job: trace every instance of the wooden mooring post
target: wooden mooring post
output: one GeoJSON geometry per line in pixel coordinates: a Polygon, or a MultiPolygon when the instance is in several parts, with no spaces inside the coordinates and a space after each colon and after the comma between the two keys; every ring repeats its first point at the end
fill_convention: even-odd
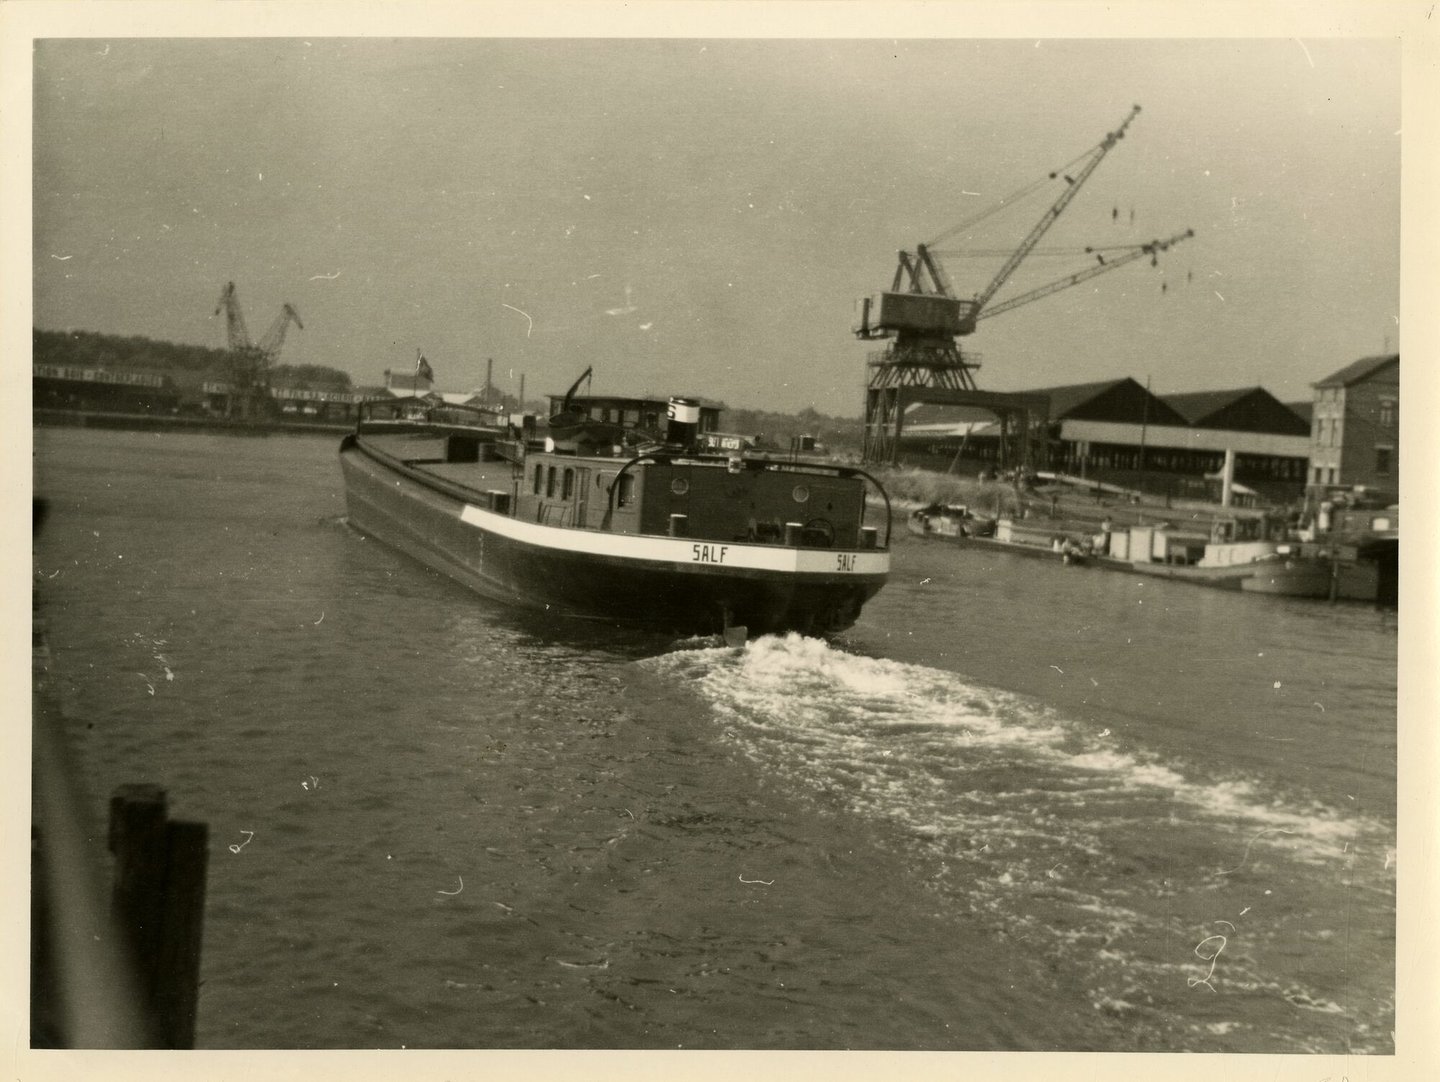
{"type": "Polygon", "coordinates": [[[208,849],[208,827],[202,823],[169,820],[164,790],[152,784],[129,784],[118,787],[110,799],[108,846],[115,859],[111,904],[113,920],[129,949],[148,1030],[147,1047],[185,1050],[194,1046],[208,849]]]}

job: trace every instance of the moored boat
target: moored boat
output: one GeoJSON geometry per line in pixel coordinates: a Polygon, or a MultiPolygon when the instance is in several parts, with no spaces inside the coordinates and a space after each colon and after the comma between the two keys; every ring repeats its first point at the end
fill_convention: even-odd
{"type": "Polygon", "coordinates": [[[1216,522],[1208,535],[1156,526],[1137,526],[1104,534],[1101,547],[1109,558],[1099,562],[1119,569],[1225,589],[1295,597],[1322,598],[1330,596],[1335,569],[1331,561],[1314,551],[1316,547],[1257,535],[1236,537],[1235,522],[1216,522]]]}
{"type": "Polygon", "coordinates": [[[772,458],[735,447],[718,453],[704,448],[692,403],[673,398],[664,436],[592,420],[565,407],[552,417],[546,439],[493,414],[414,399],[369,404],[340,448],[349,522],[358,529],[489,596],[531,607],[685,634],[710,634],[744,627],[751,634],[787,631],[821,634],[848,628],[887,579],[890,565],[888,496],[868,474],[850,467],[772,458]],[[886,507],[884,525],[867,523],[867,491],[877,493],[886,507]]]}
{"type": "Polygon", "coordinates": [[[1116,569],[1225,589],[1233,589],[1247,592],[1306,598],[1325,598],[1331,593],[1334,570],[1328,560],[1299,553],[1299,546],[1277,546],[1276,550],[1230,563],[1222,563],[1224,546],[1207,546],[1207,555],[1217,563],[1171,564],[1144,560],[1126,561],[1107,560],[1101,562],[1116,569]]]}
{"type": "Polygon", "coordinates": [[[907,521],[908,530],[918,535],[950,538],[991,537],[995,534],[996,519],[977,514],[964,504],[949,504],[933,503],[912,512],[907,521]]]}
{"type": "Polygon", "coordinates": [[[1038,529],[1018,526],[1009,519],[999,520],[975,513],[967,505],[935,503],[913,511],[906,522],[909,532],[923,537],[955,543],[968,547],[1013,553],[1025,556],[1056,560],[1066,565],[1083,565],[1089,562],[1091,551],[1087,538],[1082,541],[1066,533],[1044,528],[1038,529]]]}
{"type": "MultiPolygon", "coordinates": [[[[934,504],[912,512],[907,525],[912,533],[975,548],[1172,579],[1215,588],[1303,598],[1346,596],[1343,586],[1346,579],[1328,547],[1254,536],[1235,539],[1236,522],[1221,522],[1208,535],[1173,529],[1166,524],[1113,529],[1107,523],[1097,532],[1065,526],[1016,522],[1010,519],[991,520],[973,514],[966,506],[934,504]]],[[[1355,572],[1347,565],[1346,574],[1353,580],[1355,572]]],[[[1374,597],[1374,586],[1363,596],[1374,597]]]]}

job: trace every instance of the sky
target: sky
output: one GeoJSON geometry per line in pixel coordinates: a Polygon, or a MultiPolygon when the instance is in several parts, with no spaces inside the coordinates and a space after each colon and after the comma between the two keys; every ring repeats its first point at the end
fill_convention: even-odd
{"type": "MultiPolygon", "coordinates": [[[[855,299],[889,288],[899,250],[929,241],[1090,150],[1139,103],[1143,110],[994,302],[1091,264],[1082,247],[1133,244],[1195,230],[1152,267],[1143,259],[984,322],[962,345],[980,356],[979,386],[1003,391],[1132,377],[1163,393],[1262,385],[1285,402],[1310,399],[1310,384],[1360,357],[1398,349],[1400,323],[1401,60],[1398,40],[1378,38],[1005,39],[393,39],[284,36],[261,39],[70,38],[38,41],[34,56],[33,325],[224,346],[224,321],[213,314],[223,285],[235,281],[251,334],[258,339],[288,301],[300,312],[279,361],[339,367],[360,384],[379,384],[387,367],[410,373],[422,350],[445,391],[481,387],[491,358],[498,387],[532,397],[560,392],[589,365],[595,392],[694,394],[749,408],[859,416],[869,351],[850,331],[855,299]]],[[[1039,194],[945,243],[944,265],[962,297],[982,290],[1059,192],[1049,181],[1039,194]]]]}

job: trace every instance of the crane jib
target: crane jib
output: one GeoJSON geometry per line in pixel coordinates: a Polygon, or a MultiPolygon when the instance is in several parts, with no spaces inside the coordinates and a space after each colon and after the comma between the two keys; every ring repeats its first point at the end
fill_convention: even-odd
{"type": "Polygon", "coordinates": [[[1140,111],[1140,105],[1135,105],[1116,131],[1107,134],[1100,144],[1091,151],[1085,164],[1073,178],[1067,175],[1068,184],[1060,196],[1045,213],[987,287],[976,296],[976,319],[991,298],[1005,283],[1053,223],[1069,204],[1109,151],[1124,135],[1125,131],[1140,111]]]}
{"type": "Polygon", "coordinates": [[[1053,179],[1063,175],[1066,185],[1060,195],[1051,203],[987,285],[966,302],[959,300],[936,250],[930,245],[918,244],[913,252],[900,251],[890,292],[862,300],[854,330],[861,338],[966,335],[973,332],[979,319],[1008,310],[1123,265],[1147,254],[1152,256],[1194,233],[1190,231],[1130,248],[1115,256],[1096,254],[1096,265],[1056,280],[990,308],[988,304],[1030,254],[1142,110],[1135,104],[1121,123],[1090,150],[1049,176],[1053,179]]]}

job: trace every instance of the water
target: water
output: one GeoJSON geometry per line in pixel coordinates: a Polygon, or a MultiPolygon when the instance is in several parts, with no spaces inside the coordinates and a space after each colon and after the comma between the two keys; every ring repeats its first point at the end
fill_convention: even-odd
{"type": "Polygon", "coordinates": [[[127,781],[162,784],[176,816],[207,821],[212,839],[197,1043],[206,1048],[834,1048],[1391,1053],[1394,1021],[1396,638],[1394,620],[1368,608],[1257,598],[897,537],[893,578],[851,632],[833,642],[768,636],[735,653],[577,622],[556,624],[484,601],[347,528],[334,440],[37,430],[37,487],[52,511],[35,555],[67,723],[99,830],[108,792],[127,781]]]}

